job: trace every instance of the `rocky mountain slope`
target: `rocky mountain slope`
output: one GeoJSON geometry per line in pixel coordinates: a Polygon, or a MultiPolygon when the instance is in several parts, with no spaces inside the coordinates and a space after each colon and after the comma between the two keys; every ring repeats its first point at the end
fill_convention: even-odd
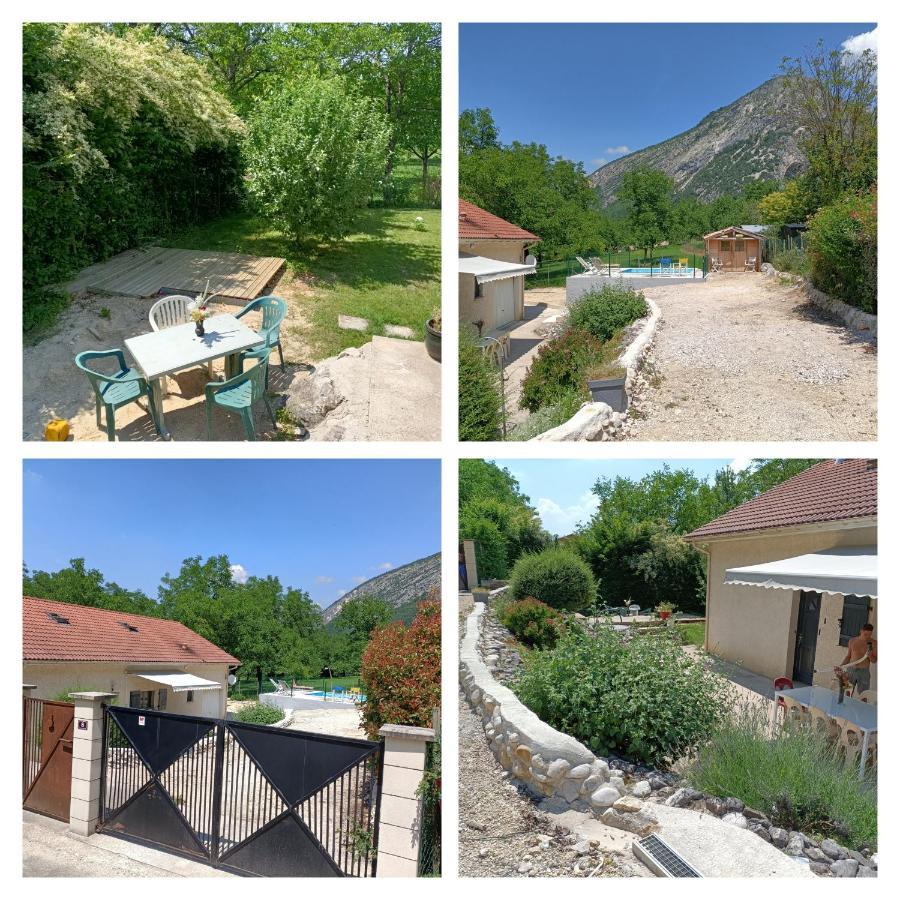
{"type": "Polygon", "coordinates": [[[739,193],[743,185],[754,179],[782,179],[794,177],[805,169],[806,162],[797,140],[800,129],[782,78],[778,77],[768,81],[729,105],[710,113],[696,126],[670,139],[610,162],[587,176],[605,207],[615,201],[624,174],[642,165],[664,170],[674,181],[677,193],[683,196],[694,196],[706,203],[721,195],[739,193]]]}
{"type": "Polygon", "coordinates": [[[398,618],[408,621],[415,613],[415,604],[425,598],[431,588],[440,586],[441,576],[441,553],[436,553],[381,574],[361,584],[323,610],[323,621],[328,624],[339,612],[342,606],[350,600],[365,595],[378,597],[387,601],[398,610],[398,618]]]}

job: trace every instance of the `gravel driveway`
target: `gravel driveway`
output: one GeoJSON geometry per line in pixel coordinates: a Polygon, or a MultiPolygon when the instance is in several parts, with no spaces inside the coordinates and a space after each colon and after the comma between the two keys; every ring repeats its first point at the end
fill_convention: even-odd
{"type": "Polygon", "coordinates": [[[532,800],[519,791],[489,750],[480,719],[475,715],[460,691],[459,700],[459,764],[460,775],[459,798],[459,876],[467,877],[625,877],[638,875],[641,867],[635,860],[604,849],[599,842],[585,839],[565,828],[554,824],[550,817],[541,812],[532,800]]]}
{"type": "Polygon", "coordinates": [[[781,284],[756,273],[711,276],[704,284],[648,288],[645,293],[659,304],[663,317],[637,388],[624,438],[632,440],[770,440],[874,440],[876,436],[876,354],[874,344],[828,318],[807,300],[799,287],[781,284]]]}

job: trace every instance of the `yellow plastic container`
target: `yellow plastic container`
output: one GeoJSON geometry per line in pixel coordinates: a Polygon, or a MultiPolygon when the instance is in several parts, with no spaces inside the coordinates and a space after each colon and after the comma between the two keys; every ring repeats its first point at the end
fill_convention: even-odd
{"type": "Polygon", "coordinates": [[[68,421],[63,419],[54,419],[49,422],[45,429],[45,439],[48,441],[66,441],[70,433],[70,427],[68,421]]]}

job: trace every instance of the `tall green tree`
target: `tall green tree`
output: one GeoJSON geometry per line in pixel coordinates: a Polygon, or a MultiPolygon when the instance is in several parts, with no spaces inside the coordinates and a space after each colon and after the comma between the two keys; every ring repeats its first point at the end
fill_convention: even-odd
{"type": "Polygon", "coordinates": [[[628,223],[633,243],[644,249],[648,257],[654,246],[669,237],[672,224],[674,182],[662,171],[643,166],[624,174],[618,198],[626,203],[628,214],[628,223]]]}
{"type": "Polygon", "coordinates": [[[475,151],[491,148],[496,149],[500,148],[499,135],[491,111],[487,108],[466,109],[459,115],[459,151],[461,155],[468,155],[475,151]]]}

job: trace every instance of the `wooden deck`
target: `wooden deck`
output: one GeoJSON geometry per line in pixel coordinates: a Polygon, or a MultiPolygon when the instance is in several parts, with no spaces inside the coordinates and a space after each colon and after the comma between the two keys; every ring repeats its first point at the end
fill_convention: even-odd
{"type": "Polygon", "coordinates": [[[286,262],[283,258],[250,256],[240,254],[153,247],[125,251],[107,261],[87,267],[65,286],[69,292],[88,291],[137,297],[151,297],[163,293],[198,294],[204,290],[208,279],[210,293],[248,302],[258,297],[286,262]]]}

